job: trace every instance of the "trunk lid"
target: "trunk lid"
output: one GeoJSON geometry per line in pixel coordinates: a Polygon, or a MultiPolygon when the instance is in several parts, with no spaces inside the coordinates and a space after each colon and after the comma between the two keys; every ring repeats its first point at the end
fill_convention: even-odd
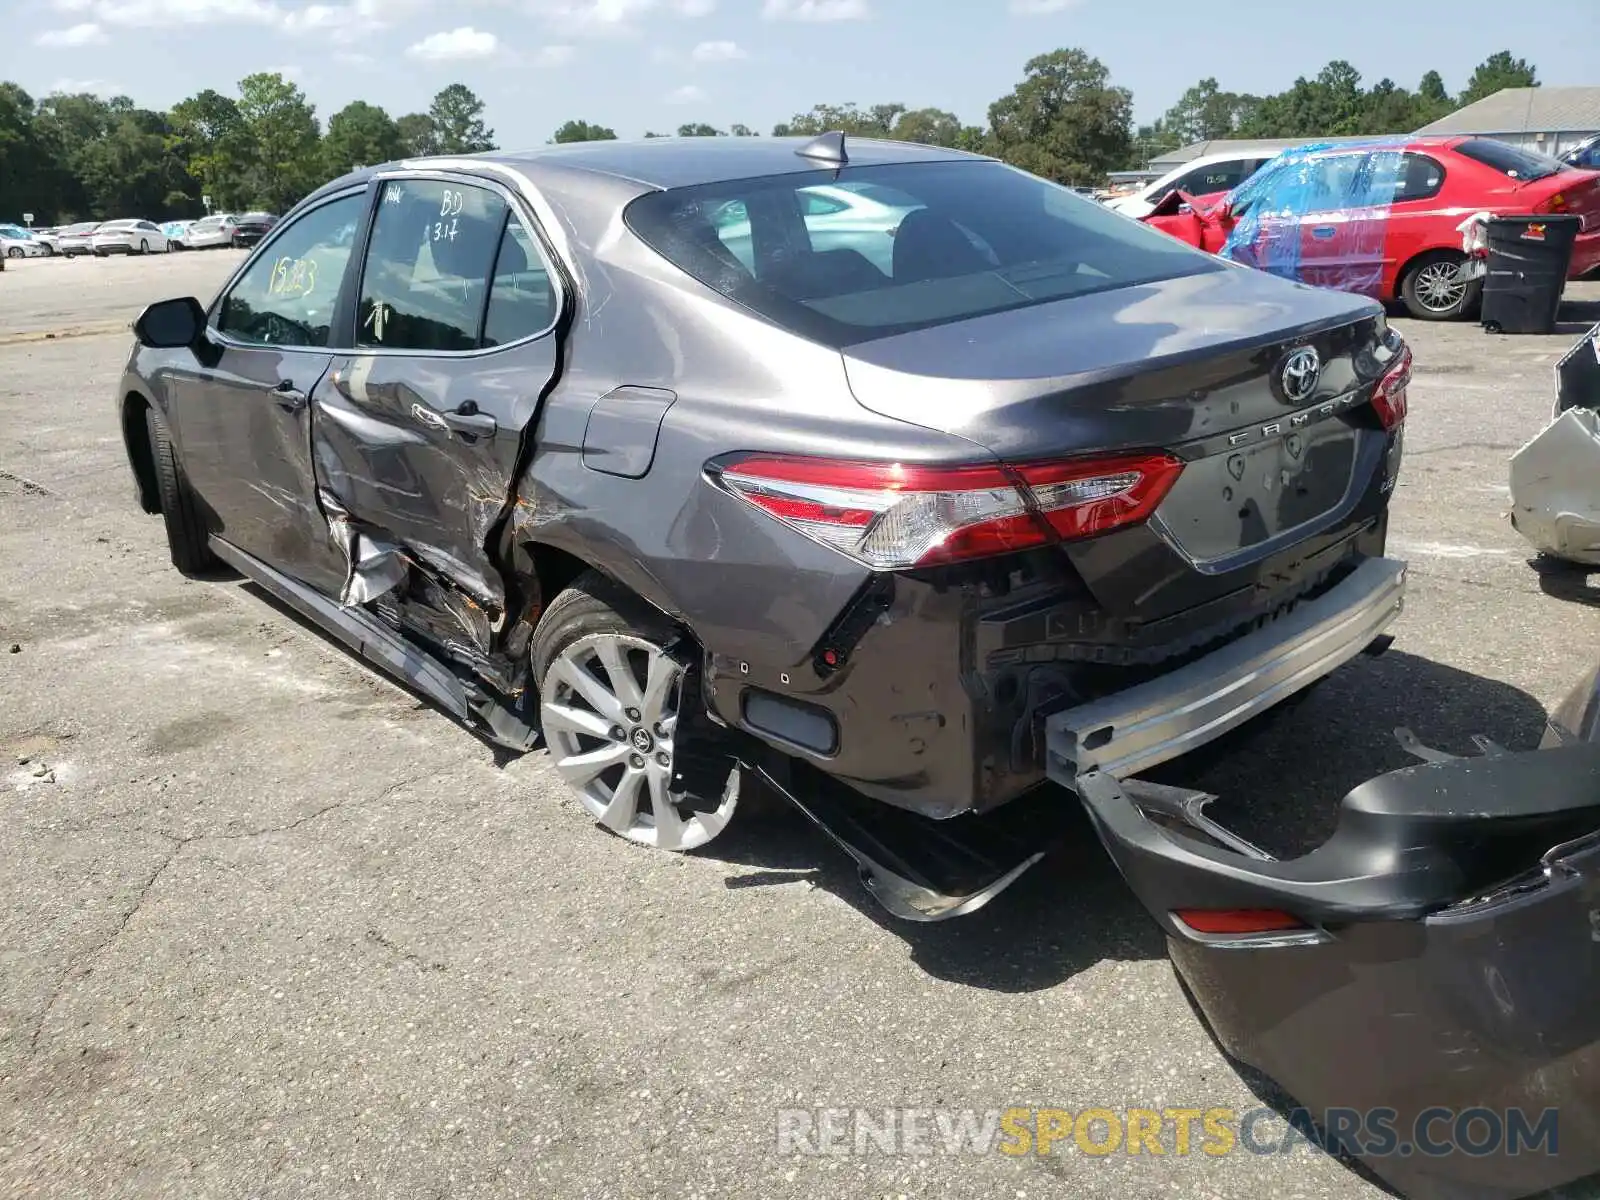
{"type": "Polygon", "coordinates": [[[1062,546],[1080,577],[1107,611],[1135,621],[1157,620],[1252,585],[1265,586],[1297,545],[1314,542],[1320,551],[1380,516],[1392,469],[1391,440],[1368,403],[1390,353],[1381,306],[1363,298],[1284,282],[1241,267],[1228,269],[1088,295],[856,345],[845,350],[847,375],[858,402],[877,413],[963,436],[1005,461],[1019,462],[1140,449],[1166,449],[1186,461],[1185,469],[1149,524],[1062,546]]]}

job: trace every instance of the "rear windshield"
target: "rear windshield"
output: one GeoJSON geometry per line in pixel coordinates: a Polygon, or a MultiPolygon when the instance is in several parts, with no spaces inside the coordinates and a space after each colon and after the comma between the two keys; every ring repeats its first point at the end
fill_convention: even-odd
{"type": "Polygon", "coordinates": [[[647,245],[698,280],[793,332],[836,347],[1094,292],[1225,269],[1208,255],[1054,184],[1002,164],[977,160],[854,167],[723,182],[651,193],[629,204],[624,220],[647,245]],[[864,210],[818,211],[806,189],[823,185],[896,199],[894,205],[864,210]]]}
{"type": "Polygon", "coordinates": [[[1525,181],[1543,178],[1563,170],[1563,164],[1555,158],[1491,139],[1475,139],[1456,145],[1455,152],[1492,168],[1513,179],[1525,181]]]}

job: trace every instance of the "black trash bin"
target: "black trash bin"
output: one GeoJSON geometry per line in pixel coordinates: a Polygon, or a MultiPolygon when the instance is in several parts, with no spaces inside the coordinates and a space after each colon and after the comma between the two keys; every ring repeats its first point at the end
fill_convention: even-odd
{"type": "Polygon", "coordinates": [[[1544,215],[1536,216],[1498,216],[1487,223],[1488,253],[1479,320],[1488,331],[1507,333],[1553,333],[1574,243],[1583,221],[1577,215],[1544,215]]]}

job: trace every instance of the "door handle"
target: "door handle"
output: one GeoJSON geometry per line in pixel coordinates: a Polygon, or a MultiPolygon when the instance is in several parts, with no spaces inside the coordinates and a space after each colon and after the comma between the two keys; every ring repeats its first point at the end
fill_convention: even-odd
{"type": "Polygon", "coordinates": [[[294,387],[293,382],[285,380],[271,390],[270,394],[278,405],[285,410],[292,413],[298,411],[306,405],[307,397],[305,393],[294,387]]]}
{"type": "Polygon", "coordinates": [[[445,425],[455,433],[470,437],[490,439],[494,437],[498,429],[498,423],[493,416],[480,412],[476,403],[471,400],[465,400],[455,410],[442,412],[439,416],[445,425]]]}

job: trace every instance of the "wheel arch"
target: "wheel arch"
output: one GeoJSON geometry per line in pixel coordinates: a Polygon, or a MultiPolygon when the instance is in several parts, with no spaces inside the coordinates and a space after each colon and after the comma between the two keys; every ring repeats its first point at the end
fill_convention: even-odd
{"type": "Polygon", "coordinates": [[[123,436],[128,457],[135,479],[141,510],[149,514],[160,513],[159,495],[153,455],[145,420],[145,412],[152,407],[151,401],[139,392],[130,390],[123,398],[120,416],[123,436]]]}
{"type": "Polygon", "coordinates": [[[676,614],[649,577],[634,564],[631,568],[616,556],[577,549],[550,541],[523,541],[521,548],[526,557],[523,569],[526,575],[531,569],[532,581],[536,586],[541,613],[563,591],[582,575],[592,571],[604,577],[610,584],[659,613],[662,618],[681,628],[688,628],[680,615],[676,614]]]}

